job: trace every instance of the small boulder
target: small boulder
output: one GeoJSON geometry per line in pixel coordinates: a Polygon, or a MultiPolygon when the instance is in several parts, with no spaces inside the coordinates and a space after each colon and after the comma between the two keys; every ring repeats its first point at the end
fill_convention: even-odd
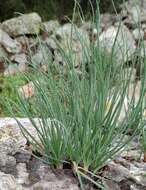
{"type": "Polygon", "coordinates": [[[15,62],[15,64],[9,64],[7,68],[6,68],[4,72],[4,76],[13,76],[19,73],[20,72],[25,72],[27,69],[27,59],[25,54],[16,54],[12,56],[11,56],[10,60],[13,62],[15,62]]]}
{"type": "Polygon", "coordinates": [[[12,56],[11,57],[11,61],[15,62],[19,64],[26,64],[27,63],[27,59],[26,54],[22,53],[20,54],[16,54],[12,56]]]}
{"type": "Polygon", "coordinates": [[[31,61],[34,66],[47,65],[50,63],[52,63],[52,54],[49,48],[46,44],[41,44],[41,45],[38,49],[36,53],[32,56],[31,61]]]}
{"type": "Polygon", "coordinates": [[[96,42],[98,35],[99,34],[102,32],[101,27],[97,28],[96,29],[95,24],[92,24],[94,23],[87,21],[89,22],[83,22],[80,28],[82,30],[87,32],[89,36],[90,42],[93,42],[93,45],[95,41],[96,42]]]}
{"type": "Polygon", "coordinates": [[[56,20],[51,20],[47,22],[44,22],[42,25],[43,31],[48,33],[48,35],[50,35],[54,33],[59,27],[60,26],[58,21],[56,20]]]}
{"type": "Polygon", "coordinates": [[[45,41],[46,45],[53,51],[57,49],[57,45],[54,38],[52,37],[48,37],[50,38],[46,38],[45,41]]]}
{"type": "Polygon", "coordinates": [[[28,184],[29,182],[29,178],[28,180],[29,176],[29,173],[27,171],[26,163],[21,163],[17,164],[17,168],[16,166],[17,170],[17,173],[18,177],[17,178],[17,182],[19,185],[28,184]]]}
{"type": "Polygon", "coordinates": [[[80,28],[80,29],[75,25],[68,23],[64,25],[60,27],[59,27],[55,34],[56,38],[56,39],[60,40],[64,40],[64,39],[68,38],[68,40],[75,40],[75,41],[82,37],[82,39],[86,40],[90,40],[86,37],[88,37],[88,35],[86,31],[80,28]]]}
{"type": "Polygon", "coordinates": [[[4,172],[8,172],[6,173],[11,172],[15,172],[16,163],[16,159],[12,156],[2,153],[0,155],[0,170],[4,172]]]}
{"type": "Polygon", "coordinates": [[[7,20],[2,23],[2,29],[7,32],[10,36],[14,37],[22,35],[31,34],[31,35],[35,34],[39,34],[41,27],[41,18],[38,14],[34,12],[35,13],[25,14],[23,15],[18,17],[7,20]]]}
{"type": "Polygon", "coordinates": [[[4,172],[0,172],[0,190],[23,190],[22,186],[21,186],[17,184],[15,179],[12,175],[3,173],[4,172]]]}
{"type": "Polygon", "coordinates": [[[8,59],[8,55],[5,49],[0,45],[0,61],[4,61],[7,57],[8,59]]]}
{"type": "Polygon", "coordinates": [[[128,24],[132,24],[134,25],[140,23],[145,23],[146,21],[146,11],[145,13],[146,5],[146,1],[140,0],[130,0],[128,1],[123,3],[123,5],[121,5],[122,9],[122,15],[127,18],[126,20],[127,24],[130,23],[128,24]]]}
{"type": "Polygon", "coordinates": [[[134,39],[138,41],[139,40],[144,38],[144,31],[141,29],[136,28],[132,33],[133,33],[134,39]]]}
{"type": "Polygon", "coordinates": [[[5,62],[4,64],[5,60],[6,58],[7,60],[8,56],[8,55],[5,49],[0,45],[0,73],[3,73],[5,69],[5,62]]]}
{"type": "Polygon", "coordinates": [[[0,29],[0,45],[2,45],[8,53],[13,53],[11,54],[20,53],[21,51],[21,44],[15,40],[12,39],[7,33],[0,29]]]}
{"type": "Polygon", "coordinates": [[[50,182],[43,180],[41,180],[41,181],[33,185],[30,189],[31,190],[40,190],[38,189],[42,190],[46,190],[44,189],[49,190],[79,190],[79,189],[78,185],[70,183],[72,182],[70,181],[56,181],[56,183],[54,182],[50,182]]]}
{"type": "Polygon", "coordinates": [[[114,15],[107,13],[103,14],[101,16],[101,26],[103,30],[105,30],[109,28],[109,27],[113,25],[114,22],[115,24],[115,21],[118,21],[118,17],[117,17],[114,15]]]}
{"type": "MultiPolygon", "coordinates": [[[[71,57],[73,65],[76,67],[82,64],[82,62],[86,62],[90,61],[87,59],[91,56],[85,56],[90,54],[90,41],[88,33],[84,30],[73,25],[69,24],[65,24],[65,25],[61,27],[56,31],[55,36],[60,48],[57,48],[60,50],[61,48],[66,55],[71,57]]],[[[63,64],[65,63],[64,56],[61,55],[64,63],[63,64]]]]}
{"type": "Polygon", "coordinates": [[[125,25],[120,25],[122,26],[112,26],[110,27],[100,35],[99,39],[100,45],[100,47],[107,51],[107,53],[111,54],[113,50],[114,55],[117,60],[117,63],[120,64],[130,60],[134,53],[136,48],[135,41],[133,38],[133,37],[129,30],[125,25]]]}
{"type": "Polygon", "coordinates": [[[142,17],[141,12],[141,8],[138,6],[134,6],[129,10],[130,16],[131,14],[132,20],[135,22],[133,23],[138,23],[142,21],[143,21],[141,15],[142,17]]]}

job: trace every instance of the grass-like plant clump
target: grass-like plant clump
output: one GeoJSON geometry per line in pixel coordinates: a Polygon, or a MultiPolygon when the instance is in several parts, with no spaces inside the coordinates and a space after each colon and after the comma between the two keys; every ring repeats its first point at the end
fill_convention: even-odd
{"type": "MultiPolygon", "coordinates": [[[[82,63],[79,74],[74,66],[74,59],[72,53],[72,49],[70,48],[70,53],[67,53],[60,48],[60,52],[64,59],[65,65],[62,71],[57,65],[52,65],[52,63],[48,63],[48,72],[46,73],[34,69],[36,75],[31,75],[27,78],[33,82],[35,89],[35,96],[33,100],[35,116],[39,117],[38,123],[34,119],[34,115],[30,112],[28,100],[18,94],[18,103],[17,108],[21,114],[28,117],[37,133],[37,137],[30,133],[17,119],[14,112],[11,109],[11,104],[9,104],[9,110],[14,118],[16,119],[23,133],[28,139],[35,149],[43,155],[42,159],[53,167],[58,168],[64,163],[69,163],[81,182],[81,188],[84,189],[81,179],[82,176],[90,180],[97,185],[97,184],[92,177],[96,177],[100,179],[98,172],[102,167],[106,165],[109,160],[113,159],[115,155],[123,149],[128,143],[143,127],[142,114],[143,116],[143,103],[145,91],[146,73],[146,62],[138,59],[140,67],[143,68],[141,78],[140,96],[136,103],[134,96],[136,85],[133,85],[133,96],[129,99],[128,93],[131,83],[132,72],[127,73],[123,72],[124,67],[124,63],[117,67],[117,63],[114,54],[107,55],[106,51],[102,50],[97,39],[97,45],[89,47],[87,45],[80,34],[75,29],[74,24],[72,24],[73,31],[75,32],[82,46],[83,51],[82,56],[82,63]],[[127,111],[124,120],[118,121],[123,111],[123,106],[128,98],[127,111]],[[132,130],[132,135],[128,137],[125,135],[128,133],[129,129],[132,130]]],[[[72,44],[72,39],[70,39],[70,44],[72,44]]],[[[135,62],[135,58],[133,58],[133,63],[135,62]]],[[[134,67],[134,63],[130,67],[134,67]]],[[[115,47],[113,45],[113,52],[115,47]]]]}

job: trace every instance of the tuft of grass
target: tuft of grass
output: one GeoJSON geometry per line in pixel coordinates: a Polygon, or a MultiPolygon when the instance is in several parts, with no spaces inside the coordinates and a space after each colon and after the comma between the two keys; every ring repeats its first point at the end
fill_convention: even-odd
{"type": "MultiPolygon", "coordinates": [[[[82,65],[80,69],[80,75],[74,67],[75,61],[72,51],[72,39],[71,37],[68,52],[64,51],[59,45],[60,52],[63,57],[65,64],[63,71],[57,65],[53,65],[49,61],[48,66],[48,72],[46,73],[40,71],[35,68],[33,69],[35,74],[26,77],[34,83],[36,94],[33,100],[35,116],[39,117],[38,122],[34,119],[34,115],[30,112],[28,100],[17,95],[18,101],[17,108],[21,114],[27,116],[32,124],[37,133],[37,137],[30,133],[17,119],[15,113],[11,108],[11,101],[7,105],[8,109],[19,125],[24,135],[38,152],[39,151],[43,156],[43,160],[53,167],[57,168],[65,162],[71,163],[73,170],[78,177],[81,184],[81,188],[83,190],[82,177],[84,177],[97,185],[101,187],[101,184],[97,184],[93,179],[95,176],[101,180],[98,174],[101,168],[114,158],[116,154],[123,150],[126,146],[139,131],[143,129],[144,124],[142,120],[143,108],[143,103],[145,95],[146,73],[146,62],[139,59],[139,63],[142,70],[140,92],[139,100],[136,102],[134,97],[136,85],[133,85],[133,94],[131,98],[128,97],[128,93],[131,83],[132,72],[128,73],[123,73],[124,63],[117,67],[113,53],[109,55],[101,49],[100,44],[97,39],[97,45],[89,47],[86,43],[81,34],[77,32],[75,25],[72,22],[72,32],[74,32],[82,46],[82,65]],[[125,119],[119,123],[119,119],[123,110],[123,106],[127,97],[128,99],[127,110],[125,119]],[[126,134],[128,133],[129,129],[132,130],[132,135],[125,138],[126,134]]],[[[133,63],[130,67],[134,67],[133,63]]]]}
{"type": "MultiPolygon", "coordinates": [[[[33,116],[29,109],[29,102],[18,95],[18,109],[22,115],[27,116],[30,120],[38,135],[36,139],[25,127],[21,125],[17,119],[12,109],[11,114],[17,121],[24,134],[36,149],[43,154],[45,162],[58,168],[66,159],[75,169],[80,170],[80,166],[87,173],[91,171],[96,174],[109,160],[113,159],[116,154],[123,149],[143,125],[141,121],[142,113],[142,107],[144,95],[145,74],[141,81],[141,92],[138,103],[136,105],[134,99],[130,100],[125,120],[122,122],[118,122],[125,99],[131,82],[130,81],[131,73],[128,77],[121,72],[123,68],[122,66],[117,68],[112,66],[117,63],[112,62],[112,57],[107,59],[107,56],[100,53],[99,47],[94,47],[92,50],[92,59],[90,63],[88,63],[88,73],[84,62],[82,63],[81,74],[79,75],[73,66],[71,54],[66,55],[64,51],[64,58],[66,62],[65,74],[55,66],[48,66],[48,73],[43,73],[39,70],[36,70],[36,76],[30,76],[30,80],[33,81],[35,87],[36,93],[34,100],[33,100],[35,115],[40,118],[38,125],[33,118],[33,116]],[[129,128],[133,130],[133,135],[126,139],[125,136],[128,132],[129,128]],[[118,80],[115,72],[122,73],[118,75],[118,80]],[[110,106],[107,107],[110,99],[110,106]]],[[[82,56],[88,56],[84,52],[82,56]]],[[[79,172],[79,174],[83,174],[85,172],[79,172]]]]}

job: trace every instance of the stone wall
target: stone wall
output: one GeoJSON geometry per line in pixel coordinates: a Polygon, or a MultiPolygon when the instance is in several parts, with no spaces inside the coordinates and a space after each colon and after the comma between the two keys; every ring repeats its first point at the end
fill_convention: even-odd
{"type": "MultiPolygon", "coordinates": [[[[71,53],[68,46],[71,35],[72,27],[70,23],[67,23],[61,26],[57,20],[51,20],[46,22],[42,22],[42,18],[36,13],[31,13],[29,14],[25,14],[21,16],[7,20],[1,23],[0,28],[0,71],[4,70],[4,75],[15,75],[18,71],[22,72],[26,70],[32,64],[36,65],[40,67],[44,66],[49,62],[56,64],[63,65],[64,63],[63,57],[60,54],[58,44],[64,49],[66,53],[71,53]],[[40,46],[40,38],[42,43],[40,46]],[[45,52],[45,55],[42,53],[45,52]]],[[[142,5],[139,0],[136,5],[133,1],[129,1],[121,6],[122,10],[119,15],[109,14],[110,13],[101,14],[101,21],[100,26],[98,32],[94,25],[91,21],[80,23],[80,26],[74,25],[72,40],[73,41],[72,48],[72,53],[74,61],[75,67],[79,67],[82,63],[83,51],[82,43],[78,40],[77,33],[81,34],[86,42],[86,47],[87,51],[90,51],[90,44],[93,43],[96,47],[97,43],[97,34],[99,34],[100,47],[106,49],[109,54],[112,47],[118,31],[117,41],[116,42],[114,52],[116,58],[117,56],[118,63],[123,62],[129,62],[135,54],[138,46],[138,42],[143,41],[143,46],[139,52],[139,56],[144,57],[146,44],[146,3],[142,5]],[[120,30],[118,29],[120,24],[120,30]]]]}

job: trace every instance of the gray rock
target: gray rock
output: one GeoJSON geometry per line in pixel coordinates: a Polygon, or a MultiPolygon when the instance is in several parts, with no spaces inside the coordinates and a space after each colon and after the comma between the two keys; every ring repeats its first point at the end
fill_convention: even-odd
{"type": "Polygon", "coordinates": [[[15,173],[16,161],[16,159],[12,156],[6,155],[8,154],[1,153],[0,158],[0,169],[2,172],[11,173],[11,172],[15,173]]]}
{"type": "Polygon", "coordinates": [[[105,30],[109,28],[109,27],[113,25],[113,22],[114,24],[117,20],[118,22],[118,18],[114,15],[107,13],[103,14],[101,16],[101,26],[103,30],[105,30]]]}
{"type": "Polygon", "coordinates": [[[63,65],[65,65],[65,60],[64,60],[62,55],[61,54],[58,50],[55,50],[54,52],[54,56],[55,60],[54,58],[54,64],[63,65]]]}
{"type": "Polygon", "coordinates": [[[65,181],[58,181],[57,179],[56,183],[54,182],[50,182],[42,180],[41,181],[37,183],[30,188],[30,190],[39,190],[37,189],[46,190],[79,190],[79,188],[76,184],[72,184],[71,181],[63,180],[65,181]]]}
{"type": "MultiPolygon", "coordinates": [[[[137,161],[138,158],[135,158],[135,155],[131,152],[133,148],[134,148],[136,147],[132,146],[127,149],[127,155],[125,154],[119,154],[123,157],[116,158],[115,161],[108,164],[108,171],[105,172],[105,176],[109,179],[111,179],[110,182],[118,182],[119,185],[122,181],[125,181],[128,185],[128,182],[130,187],[131,185],[131,190],[133,186],[137,187],[136,190],[146,189],[146,178],[145,174],[146,168],[146,163],[142,162],[139,160],[137,161]],[[131,161],[132,160],[134,161],[131,161]]],[[[140,153],[139,148],[136,148],[136,150],[140,156],[140,153]]]]}
{"type": "Polygon", "coordinates": [[[42,64],[40,63],[42,63],[44,59],[43,52],[41,51],[39,51],[32,57],[32,61],[31,59],[33,65],[38,66],[42,64]]]}
{"type": "Polygon", "coordinates": [[[125,25],[121,25],[119,29],[119,26],[114,26],[110,27],[100,35],[99,39],[101,47],[105,50],[110,54],[112,51],[113,45],[114,47],[114,48],[113,52],[115,57],[117,61],[117,64],[120,64],[125,62],[129,60],[130,60],[134,53],[136,48],[135,43],[135,42],[132,35],[128,29],[125,25]],[[115,41],[116,39],[116,43],[115,41]]]}
{"type": "Polygon", "coordinates": [[[141,26],[142,30],[144,30],[145,32],[146,28],[146,24],[142,24],[141,26]]]}
{"type": "Polygon", "coordinates": [[[5,136],[6,134],[4,133],[0,139],[0,153],[1,151],[0,158],[0,170],[2,171],[9,172],[7,171],[12,171],[14,168],[16,164],[16,159],[12,156],[17,152],[18,148],[17,144],[14,139],[7,137],[9,136],[5,136]]]}
{"type": "Polygon", "coordinates": [[[8,58],[8,55],[5,49],[0,45],[0,62],[4,62],[3,61],[8,58]]]}
{"type": "Polygon", "coordinates": [[[8,134],[3,134],[0,140],[0,152],[5,154],[12,155],[13,155],[19,150],[18,147],[16,140],[12,138],[8,138],[10,137],[6,135],[8,134]]]}
{"type": "Polygon", "coordinates": [[[52,54],[50,50],[47,46],[48,45],[42,44],[41,45],[38,49],[36,53],[36,54],[33,55],[31,60],[33,65],[39,66],[40,65],[46,65],[52,63],[53,59],[52,61],[53,57],[52,59],[52,54]]]}
{"type": "Polygon", "coordinates": [[[3,173],[4,172],[0,172],[0,190],[22,190],[23,189],[22,186],[18,185],[17,184],[15,179],[12,175],[3,173]]]}
{"type": "Polygon", "coordinates": [[[138,23],[142,21],[141,15],[142,16],[141,14],[141,10],[139,6],[135,6],[133,7],[129,10],[129,12],[131,15],[134,22],[134,23],[138,23]]]}
{"type": "Polygon", "coordinates": [[[140,0],[130,0],[128,1],[122,5],[122,14],[124,11],[124,15],[122,16],[127,16],[129,21],[130,22],[134,24],[140,23],[142,22],[146,22],[146,11],[145,13],[146,5],[146,1],[140,0]]]}
{"type": "Polygon", "coordinates": [[[6,168],[5,172],[12,171],[16,165],[16,159],[12,156],[7,155],[6,164],[5,168],[6,168]],[[11,168],[12,168],[12,169],[11,170],[11,168]]]}
{"type": "Polygon", "coordinates": [[[58,21],[56,20],[50,20],[52,21],[45,22],[42,24],[43,30],[49,34],[47,35],[50,35],[54,33],[59,27],[60,26],[58,21]]]}
{"type": "Polygon", "coordinates": [[[5,48],[8,53],[14,53],[12,54],[19,53],[20,53],[21,49],[21,44],[15,40],[12,39],[7,33],[0,29],[0,44],[5,48]]]}
{"type": "Polygon", "coordinates": [[[31,34],[39,34],[41,27],[41,18],[38,14],[34,12],[35,13],[25,14],[23,15],[18,17],[7,20],[2,23],[2,29],[8,33],[9,35],[14,37],[22,35],[31,34]]]}
{"type": "Polygon", "coordinates": [[[144,31],[141,29],[136,28],[133,32],[132,32],[135,40],[139,40],[144,38],[144,31]]]}
{"type": "Polygon", "coordinates": [[[28,181],[29,173],[27,172],[26,163],[20,163],[18,164],[17,165],[17,174],[18,176],[16,180],[18,182],[16,183],[20,185],[29,184],[29,179],[28,181]]]}
{"type": "MultiPolygon", "coordinates": [[[[3,120],[5,124],[3,126],[3,122],[0,122],[0,149],[1,155],[0,157],[1,163],[0,165],[3,166],[7,164],[8,162],[10,163],[15,162],[13,158],[10,157],[14,156],[18,151],[19,153],[20,147],[21,147],[25,145],[26,141],[23,137],[18,126],[10,125],[5,123],[6,121],[6,119],[3,119],[3,120]],[[7,159],[6,158],[5,155],[8,156],[7,159]],[[5,159],[1,159],[4,158],[5,158],[5,159]]],[[[13,164],[8,164],[11,165],[15,165],[13,164]]]]}
{"type": "Polygon", "coordinates": [[[31,157],[31,152],[30,152],[26,150],[22,150],[24,149],[21,150],[14,155],[15,159],[16,159],[17,163],[28,163],[30,161],[31,157]]]}
{"type": "Polygon", "coordinates": [[[98,33],[99,35],[102,31],[102,29],[100,25],[99,28],[96,28],[94,24],[91,22],[89,21],[87,22],[82,23],[81,27],[79,28],[82,30],[87,32],[91,43],[92,41],[94,45],[94,43],[95,43],[98,37],[98,33]]]}
{"type": "Polygon", "coordinates": [[[1,168],[6,166],[7,158],[7,157],[6,153],[1,153],[0,156],[0,170],[1,168]]]}
{"type": "Polygon", "coordinates": [[[117,183],[111,180],[106,179],[108,180],[106,180],[105,178],[104,182],[105,188],[109,190],[121,190],[121,189],[117,183]]]}
{"type": "Polygon", "coordinates": [[[85,31],[87,32],[91,32],[89,31],[91,30],[95,27],[93,23],[89,21],[88,22],[84,22],[82,23],[80,28],[85,31]]]}
{"type": "Polygon", "coordinates": [[[116,182],[120,182],[126,179],[131,179],[137,182],[138,182],[130,172],[127,168],[117,163],[113,162],[112,162],[108,164],[108,168],[109,167],[108,171],[105,172],[105,176],[109,179],[111,179],[116,182]]]}
{"type": "Polygon", "coordinates": [[[61,25],[55,33],[55,35],[56,39],[60,41],[61,40],[62,40],[67,37],[72,37],[74,40],[75,36],[75,33],[73,32],[75,26],[75,28],[76,30],[76,26],[71,25],[69,22],[68,24],[66,24],[62,26],[61,25]],[[72,30],[72,34],[71,32],[72,30]]]}
{"type": "Polygon", "coordinates": [[[12,56],[11,55],[11,59],[10,57],[11,61],[15,62],[19,64],[26,64],[27,63],[27,59],[26,54],[22,53],[20,54],[16,54],[12,56]]]}
{"type": "Polygon", "coordinates": [[[82,29],[77,27],[76,25],[73,25],[69,23],[67,24],[66,24],[58,28],[58,29],[55,33],[56,39],[60,40],[59,41],[69,38],[68,40],[73,40],[75,41],[80,40],[78,39],[82,37],[82,40],[87,40],[88,44],[89,43],[89,39],[88,35],[86,31],[82,29]]]}
{"type": "Polygon", "coordinates": [[[46,38],[45,41],[46,44],[50,49],[55,50],[57,49],[57,45],[54,38],[52,37],[48,37],[50,38],[46,38]]]}
{"type": "Polygon", "coordinates": [[[132,1],[134,0],[129,0],[127,3],[132,6],[137,5],[146,9],[146,1],[144,0],[136,0],[132,1]]]}
{"type": "Polygon", "coordinates": [[[136,160],[142,160],[143,158],[143,154],[141,152],[140,146],[138,151],[137,149],[134,150],[130,150],[130,147],[128,151],[127,150],[122,153],[121,155],[124,157],[124,156],[128,158],[132,158],[136,160]]]}
{"type": "Polygon", "coordinates": [[[146,171],[146,163],[140,163],[136,165],[132,164],[131,163],[130,172],[139,183],[140,184],[145,187],[146,187],[146,175],[145,177],[146,171]]]}
{"type": "MultiPolygon", "coordinates": [[[[56,31],[55,36],[59,44],[59,46],[67,56],[71,56],[72,62],[74,66],[78,66],[82,64],[83,60],[85,62],[90,61],[87,59],[91,56],[86,57],[85,55],[89,55],[90,53],[90,42],[89,38],[88,33],[80,28],[80,29],[76,26],[70,24],[66,24],[62,27],[61,27],[56,31]]],[[[63,57],[64,60],[64,56],[60,55],[63,57]]],[[[64,63],[66,62],[64,61],[63,61],[64,63]]]]}

